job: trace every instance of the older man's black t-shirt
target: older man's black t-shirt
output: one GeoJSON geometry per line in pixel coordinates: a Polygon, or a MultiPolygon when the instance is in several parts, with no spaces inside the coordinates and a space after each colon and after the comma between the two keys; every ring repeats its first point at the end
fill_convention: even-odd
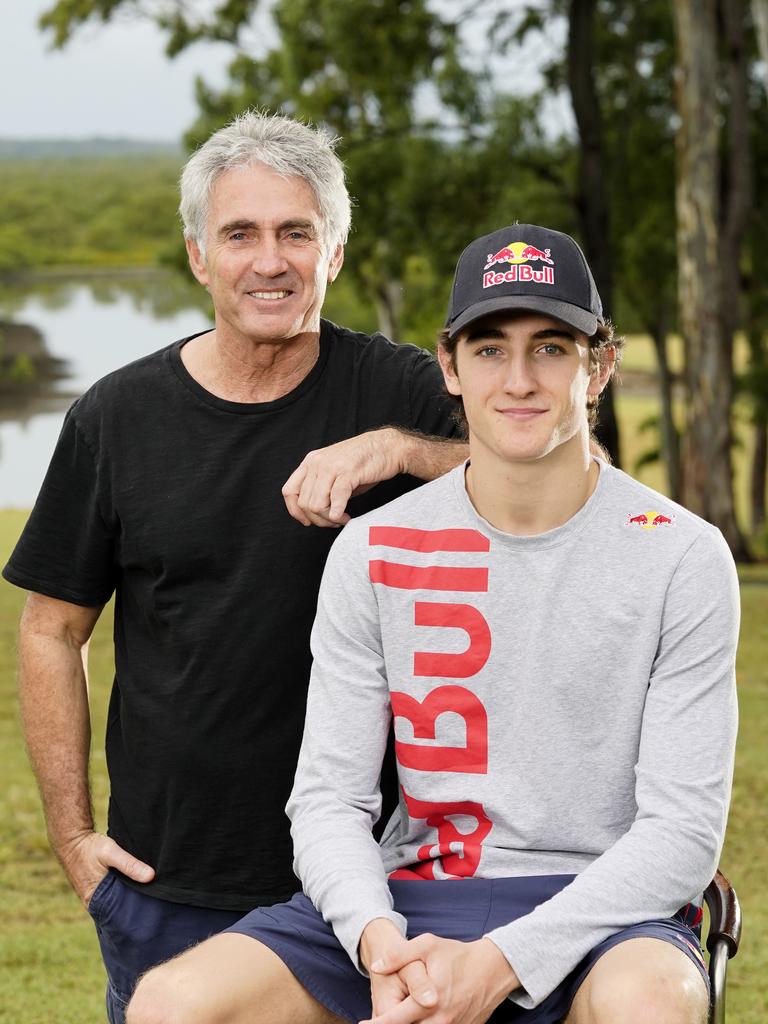
{"type": "MultiPolygon", "coordinates": [[[[272,403],[242,404],[218,399],[195,382],[181,363],[181,341],[99,380],[69,411],[37,504],[4,573],[10,583],[86,607],[101,605],[115,592],[115,677],[108,715],[106,746],[111,785],[108,833],[124,848],[156,868],[156,880],[142,890],[174,902],[236,910],[284,900],[297,890],[285,804],[290,791],[301,737],[310,664],[309,637],[323,565],[336,530],[302,526],[288,515],[281,494],[282,485],[308,452],[388,423],[446,437],[453,433],[452,404],[444,394],[437,363],[423,350],[347,331],[323,321],[317,365],[293,391],[272,403]]],[[[380,505],[418,484],[401,475],[350,501],[353,517],[380,505]]]]}

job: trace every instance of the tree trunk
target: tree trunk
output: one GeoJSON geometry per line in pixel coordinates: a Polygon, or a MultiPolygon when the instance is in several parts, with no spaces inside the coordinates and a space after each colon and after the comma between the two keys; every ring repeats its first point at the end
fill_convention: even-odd
{"type": "MultiPolygon", "coordinates": [[[[613,257],[611,243],[607,183],[605,179],[605,165],[601,111],[594,79],[594,38],[595,0],[570,0],[569,10],[568,61],[568,82],[580,141],[577,198],[577,205],[586,256],[592,270],[606,316],[610,316],[613,309],[613,257]]],[[[616,465],[620,465],[620,442],[612,389],[609,385],[600,404],[598,425],[595,432],[599,441],[608,452],[616,465]]]]}
{"type": "Polygon", "coordinates": [[[673,381],[668,359],[667,339],[668,333],[665,325],[659,322],[651,332],[657,359],[660,398],[661,402],[660,425],[660,443],[662,459],[667,472],[669,496],[678,503],[681,499],[680,460],[680,441],[678,432],[674,422],[673,407],[673,381]]]}
{"type": "Polygon", "coordinates": [[[743,312],[745,292],[741,271],[741,257],[753,201],[753,165],[749,97],[749,58],[746,34],[747,9],[744,0],[719,0],[720,19],[725,55],[724,59],[728,92],[728,101],[726,111],[727,157],[720,253],[721,283],[720,306],[721,343],[727,352],[729,402],[732,407],[734,393],[733,366],[733,343],[735,332],[744,322],[743,312]]]}
{"type": "MultiPolygon", "coordinates": [[[[768,398],[755,393],[753,398],[755,409],[753,422],[754,436],[754,447],[750,472],[750,524],[753,537],[757,537],[766,528],[766,489],[768,481],[768,398]]],[[[751,7],[766,94],[768,97],[768,0],[752,0],[751,7]]],[[[765,376],[765,368],[768,357],[760,324],[752,322],[748,334],[751,370],[757,375],[765,376]]]]}
{"type": "Polygon", "coordinates": [[[736,557],[744,558],[748,554],[736,522],[733,495],[731,452],[731,426],[732,370],[730,345],[723,345],[721,311],[721,240],[719,232],[718,87],[715,0],[674,0],[678,60],[676,90],[680,124],[677,134],[677,177],[676,190],[679,306],[686,361],[687,424],[682,467],[683,501],[690,509],[719,527],[736,557]]]}
{"type": "Polygon", "coordinates": [[[748,59],[744,26],[746,14],[742,0],[719,0],[725,52],[726,78],[728,88],[727,121],[727,162],[720,244],[721,298],[721,324],[723,345],[732,348],[733,335],[742,321],[740,310],[743,289],[740,271],[740,257],[753,199],[752,156],[750,138],[748,59]]]}
{"type": "Polygon", "coordinates": [[[401,336],[403,289],[400,281],[390,279],[382,282],[374,289],[374,296],[377,313],[379,331],[392,341],[401,341],[401,336]]]}
{"type": "Polygon", "coordinates": [[[766,92],[768,95],[768,0],[752,0],[751,7],[760,58],[762,64],[763,80],[766,92]]]}
{"type": "Polygon", "coordinates": [[[768,354],[763,327],[752,313],[747,334],[750,352],[750,367],[755,379],[755,391],[752,398],[754,404],[753,427],[754,448],[750,470],[750,525],[753,538],[757,538],[766,525],[766,489],[768,482],[768,394],[761,393],[760,382],[768,382],[768,354]]]}

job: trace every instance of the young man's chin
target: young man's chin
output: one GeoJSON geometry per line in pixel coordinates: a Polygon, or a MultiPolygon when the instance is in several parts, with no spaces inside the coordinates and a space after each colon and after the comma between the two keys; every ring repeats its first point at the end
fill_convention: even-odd
{"type": "MultiPolygon", "coordinates": [[[[513,465],[529,466],[549,460],[553,461],[565,455],[565,447],[569,442],[573,443],[573,437],[566,440],[530,438],[512,443],[508,438],[491,447],[493,454],[502,462],[513,465]]],[[[472,449],[472,437],[470,429],[470,452],[472,449]]]]}
{"type": "MultiPolygon", "coordinates": [[[[558,447],[558,443],[550,437],[534,436],[505,437],[497,438],[492,446],[495,454],[504,461],[527,463],[536,461],[547,457],[558,447]]],[[[472,442],[472,434],[470,426],[470,445],[472,442]]]]}

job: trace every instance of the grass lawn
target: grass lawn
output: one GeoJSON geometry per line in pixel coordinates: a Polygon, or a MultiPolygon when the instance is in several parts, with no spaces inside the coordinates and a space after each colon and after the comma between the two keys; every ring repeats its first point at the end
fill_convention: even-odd
{"type": "MultiPolygon", "coordinates": [[[[0,794],[0,883],[0,1021],[16,1024],[95,1024],[103,1021],[103,978],[94,930],[48,850],[38,799],[21,741],[14,690],[15,630],[24,595],[0,579],[0,756],[5,783],[0,794]]],[[[766,845],[768,836],[768,565],[746,567],[742,573],[743,624],[738,673],[741,707],[741,725],[732,811],[721,866],[739,891],[745,919],[743,949],[731,965],[728,990],[729,1020],[741,1024],[764,1024],[768,1017],[768,978],[764,969],[768,952],[768,890],[765,884],[766,845]]],[[[93,734],[92,777],[96,808],[102,824],[107,797],[103,743],[107,699],[111,681],[111,616],[105,612],[93,638],[90,657],[93,734]]],[[[618,398],[627,446],[624,463],[631,472],[634,458],[647,442],[637,435],[636,425],[654,409],[653,400],[624,393],[618,398]]],[[[0,511],[0,565],[4,563],[26,517],[22,511],[0,511]]],[[[664,489],[661,468],[648,466],[641,477],[652,486],[664,489]]]]}

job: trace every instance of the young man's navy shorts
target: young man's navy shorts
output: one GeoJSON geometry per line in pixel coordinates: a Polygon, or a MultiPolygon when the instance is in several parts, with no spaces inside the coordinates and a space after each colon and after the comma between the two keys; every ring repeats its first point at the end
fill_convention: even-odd
{"type": "MultiPolygon", "coordinates": [[[[324,920],[304,895],[295,895],[290,902],[255,910],[225,930],[251,936],[275,951],[310,995],[332,1012],[354,1023],[372,1016],[369,981],[358,972],[324,920]]],[[[426,932],[466,942],[478,939],[491,930],[524,915],[572,882],[574,875],[492,879],[466,879],[453,881],[393,880],[389,883],[396,909],[408,920],[408,939],[426,932]]],[[[489,1019],[494,1024],[556,1024],[565,1016],[580,985],[600,956],[613,946],[625,940],[640,937],[654,937],[674,944],[696,964],[707,987],[709,983],[696,928],[690,926],[701,916],[697,908],[689,906],[670,919],[641,923],[615,934],[593,949],[538,1007],[527,1011],[506,1000],[489,1019]]]]}

